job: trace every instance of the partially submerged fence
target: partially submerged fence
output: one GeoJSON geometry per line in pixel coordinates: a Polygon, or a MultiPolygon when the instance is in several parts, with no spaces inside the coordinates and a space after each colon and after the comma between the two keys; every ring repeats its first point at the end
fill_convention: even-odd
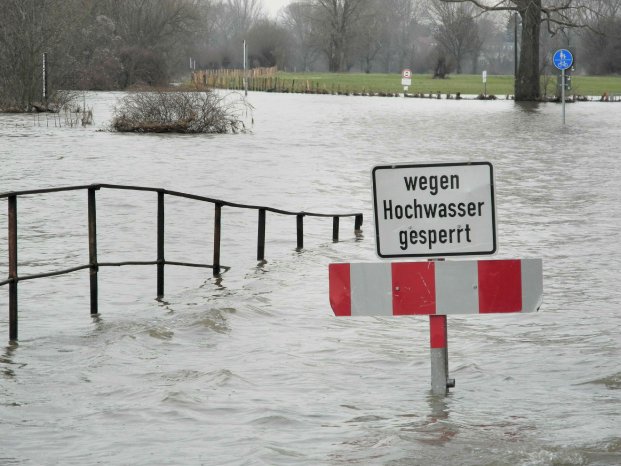
{"type": "Polygon", "coordinates": [[[347,217],[355,217],[354,232],[360,232],[364,216],[360,213],[332,214],[305,212],[296,212],[264,206],[235,203],[198,195],[158,188],[107,184],[85,185],[0,193],[0,199],[8,199],[8,278],[0,281],[0,287],[9,285],[9,340],[18,340],[18,282],[67,274],[89,268],[90,280],[90,314],[98,314],[98,271],[100,267],[142,265],[157,265],[157,298],[164,297],[165,278],[165,265],[211,268],[215,277],[228,268],[221,264],[220,249],[221,239],[222,209],[228,207],[258,211],[257,248],[257,261],[263,261],[265,257],[265,229],[267,212],[296,217],[296,229],[297,249],[303,249],[303,239],[304,217],[329,217],[333,218],[332,241],[338,241],[340,218],[347,217]],[[51,272],[19,276],[18,271],[17,197],[22,196],[53,193],[79,190],[87,190],[89,263],[51,272]],[[96,192],[101,189],[145,191],[157,193],[157,260],[147,261],[99,262],[97,255],[97,233],[96,192]],[[210,203],[214,205],[213,262],[209,264],[182,262],[165,259],[165,195],[210,203]]]}

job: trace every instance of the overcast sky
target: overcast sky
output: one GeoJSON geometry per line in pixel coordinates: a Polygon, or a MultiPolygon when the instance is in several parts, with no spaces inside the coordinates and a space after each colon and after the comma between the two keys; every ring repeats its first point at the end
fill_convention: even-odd
{"type": "Polygon", "coordinates": [[[273,18],[277,15],[278,11],[284,6],[290,3],[293,0],[263,0],[264,9],[269,16],[273,18]]]}

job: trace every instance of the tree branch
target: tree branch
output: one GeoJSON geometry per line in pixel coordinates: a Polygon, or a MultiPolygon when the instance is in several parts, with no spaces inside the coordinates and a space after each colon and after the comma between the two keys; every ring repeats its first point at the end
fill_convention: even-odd
{"type": "Polygon", "coordinates": [[[485,11],[517,11],[517,6],[513,6],[507,5],[501,6],[506,2],[500,1],[494,5],[487,5],[483,3],[479,0],[440,0],[441,2],[448,3],[470,3],[485,11]]]}

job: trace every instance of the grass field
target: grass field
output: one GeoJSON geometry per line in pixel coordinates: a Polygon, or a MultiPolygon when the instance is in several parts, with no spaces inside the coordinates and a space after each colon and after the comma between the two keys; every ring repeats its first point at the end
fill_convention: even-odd
{"type": "MultiPolygon", "coordinates": [[[[278,72],[278,78],[287,81],[294,81],[298,84],[307,81],[310,87],[324,89],[331,91],[338,90],[350,92],[384,92],[403,93],[400,74],[394,74],[334,73],[294,73],[278,72]]],[[[478,95],[484,91],[481,75],[451,75],[446,79],[432,79],[431,75],[413,75],[409,93],[430,93],[455,94],[459,92],[464,95],[473,94],[478,95]]],[[[621,76],[572,76],[572,89],[567,93],[586,96],[600,96],[606,92],[610,95],[615,94],[621,94],[621,76]]],[[[513,76],[501,75],[487,75],[487,94],[492,94],[499,97],[513,94],[513,76]]],[[[547,95],[555,95],[556,75],[546,77],[542,77],[542,91],[547,86],[547,95]]]]}

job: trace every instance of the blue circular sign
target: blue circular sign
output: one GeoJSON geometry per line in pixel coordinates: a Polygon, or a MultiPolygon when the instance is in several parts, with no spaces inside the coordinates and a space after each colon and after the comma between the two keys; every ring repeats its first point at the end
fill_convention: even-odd
{"type": "Polygon", "coordinates": [[[573,63],[573,55],[569,50],[565,49],[558,49],[554,54],[553,58],[553,62],[556,68],[560,70],[565,70],[571,67],[573,63]]]}

